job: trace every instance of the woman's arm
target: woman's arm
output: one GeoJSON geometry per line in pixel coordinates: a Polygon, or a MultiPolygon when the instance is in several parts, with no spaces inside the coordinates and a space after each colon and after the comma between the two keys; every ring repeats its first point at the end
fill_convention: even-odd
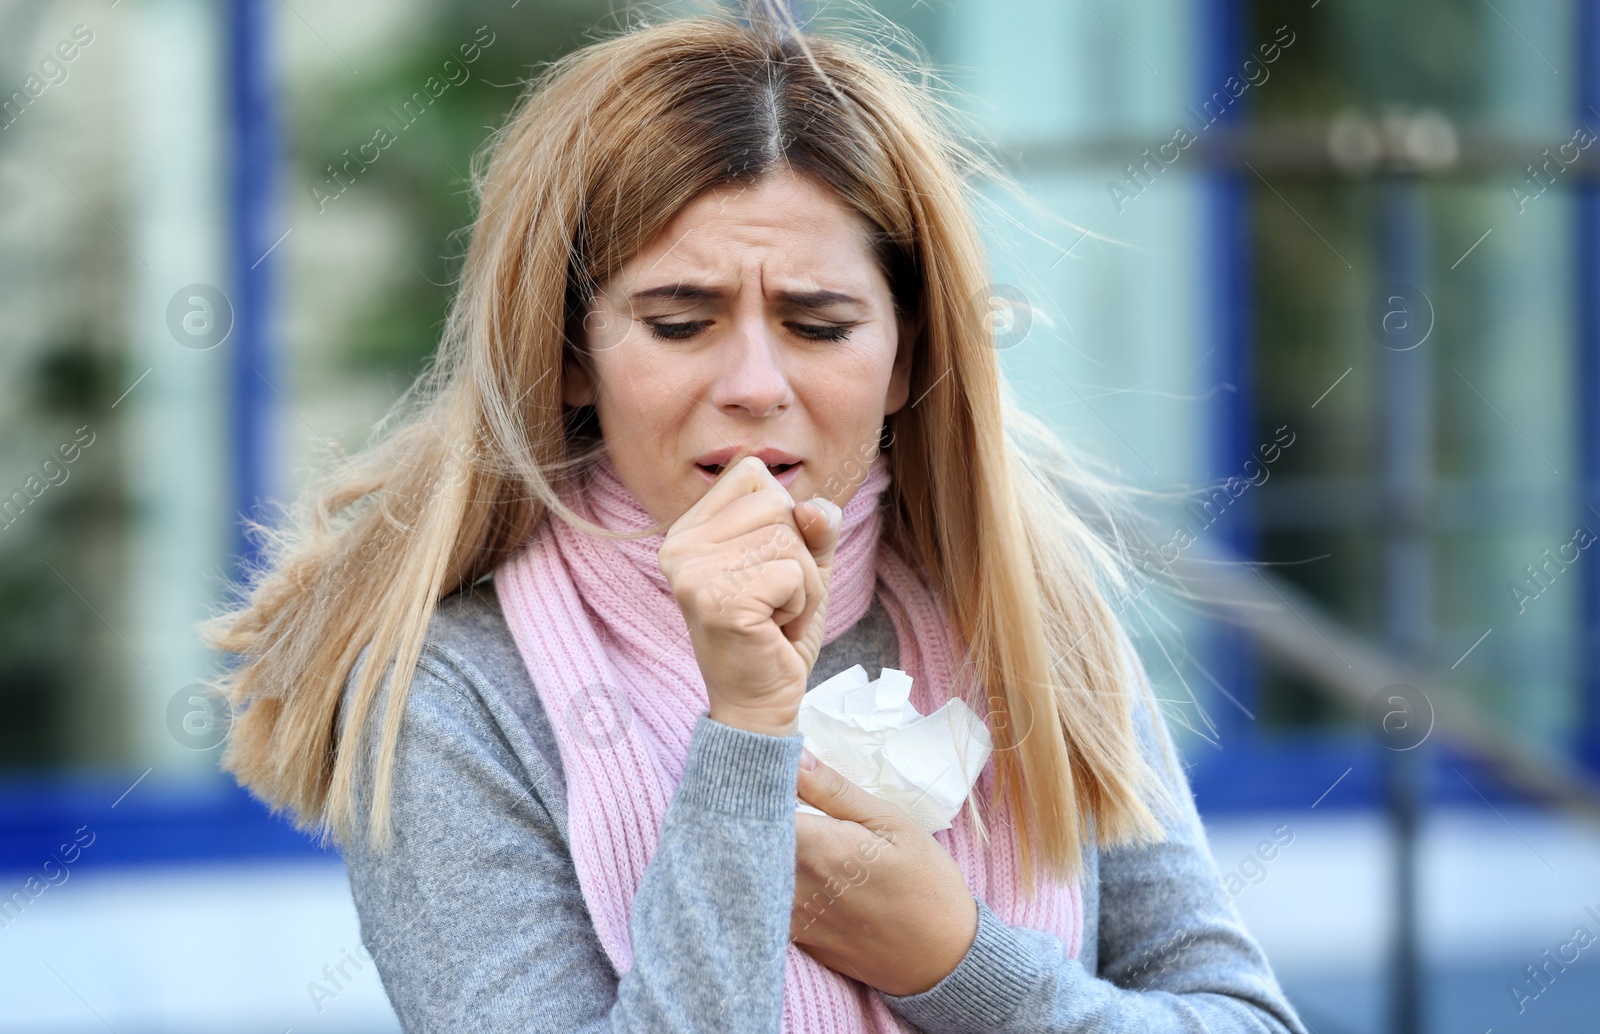
{"type": "MultiPolygon", "coordinates": [[[[363,936],[402,1024],[407,1031],[650,1032],[778,1032],[793,881],[795,776],[802,740],[747,732],[701,717],[693,735],[685,774],[665,815],[660,842],[635,899],[631,925],[634,965],[620,980],[597,939],[564,838],[544,804],[522,760],[535,750],[515,717],[462,659],[431,647],[425,651],[408,698],[393,776],[393,850],[376,854],[357,836],[345,854],[363,936]]],[[[358,779],[362,816],[370,802],[369,776],[358,779]]]]}
{"type": "Polygon", "coordinates": [[[1051,933],[1006,924],[980,900],[978,933],[966,956],[940,983],[920,994],[902,997],[881,995],[892,1010],[929,1034],[1063,1034],[1086,1031],[1108,1034],[1177,1034],[1256,1032],[1305,1034],[1305,1029],[1283,995],[1260,948],[1243,926],[1211,856],[1186,777],[1178,766],[1165,769],[1157,736],[1170,748],[1170,734],[1141,698],[1134,717],[1144,751],[1170,786],[1181,811],[1167,822],[1168,839],[1160,844],[1102,850],[1100,857],[1099,974],[1090,974],[1078,960],[1067,958],[1065,944],[1051,933]]]}

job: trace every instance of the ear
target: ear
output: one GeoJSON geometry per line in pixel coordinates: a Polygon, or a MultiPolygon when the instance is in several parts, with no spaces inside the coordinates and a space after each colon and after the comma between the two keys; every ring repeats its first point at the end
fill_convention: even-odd
{"type": "Polygon", "coordinates": [[[589,343],[586,329],[582,318],[573,314],[567,319],[565,340],[562,355],[562,397],[565,405],[572,408],[594,405],[596,396],[594,379],[587,356],[580,354],[580,349],[586,349],[589,343]]]}
{"type": "Polygon", "coordinates": [[[596,393],[592,375],[584,363],[580,361],[569,351],[563,357],[563,379],[562,386],[563,402],[570,408],[594,405],[596,393]]]}
{"type": "Polygon", "coordinates": [[[910,319],[901,321],[897,351],[886,395],[884,412],[886,416],[895,413],[905,405],[909,397],[911,367],[917,343],[920,339],[923,327],[923,319],[920,312],[910,319]]]}

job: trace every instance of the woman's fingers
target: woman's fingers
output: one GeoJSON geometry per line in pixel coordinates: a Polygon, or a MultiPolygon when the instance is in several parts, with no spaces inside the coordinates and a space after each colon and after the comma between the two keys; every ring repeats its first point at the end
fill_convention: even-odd
{"type": "Polygon", "coordinates": [[[696,525],[680,529],[675,526],[674,532],[708,544],[720,543],[769,527],[787,527],[798,536],[799,532],[795,516],[796,506],[784,488],[774,481],[770,486],[731,497],[716,511],[696,525]]]}
{"type": "Polygon", "coordinates": [[[709,625],[719,616],[735,620],[770,620],[781,628],[793,623],[796,619],[815,610],[827,587],[814,557],[797,531],[781,526],[769,526],[720,544],[718,548],[703,555],[698,562],[712,569],[700,573],[701,581],[709,581],[716,587],[706,595],[706,602],[714,605],[717,614],[702,613],[701,619],[709,625]]]}
{"type": "Polygon", "coordinates": [[[710,522],[728,507],[746,496],[768,492],[772,504],[786,511],[792,510],[793,502],[781,485],[758,457],[750,456],[724,470],[708,491],[674,523],[672,530],[676,532],[687,532],[710,522]]]}
{"type": "Polygon", "coordinates": [[[799,769],[797,773],[797,793],[802,800],[833,818],[857,823],[874,832],[888,844],[892,844],[901,830],[908,832],[916,827],[911,815],[894,803],[881,799],[847,778],[835,769],[819,760],[813,769],[799,769]]]}
{"type": "Polygon", "coordinates": [[[785,626],[785,634],[792,641],[797,641],[806,636],[813,622],[825,621],[827,594],[826,589],[831,581],[831,571],[842,526],[842,510],[830,500],[818,497],[794,507],[794,516],[805,545],[818,573],[823,590],[809,596],[804,609],[794,621],[785,626]]]}

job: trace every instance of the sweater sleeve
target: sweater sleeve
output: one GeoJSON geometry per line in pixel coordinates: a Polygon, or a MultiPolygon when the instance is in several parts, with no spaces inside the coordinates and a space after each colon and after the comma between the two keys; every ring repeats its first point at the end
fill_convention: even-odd
{"type": "MultiPolygon", "coordinates": [[[[392,846],[380,854],[359,831],[346,848],[346,861],[365,945],[405,1031],[724,1032],[779,1031],[795,850],[794,789],[802,738],[763,736],[718,723],[702,713],[694,730],[685,774],[665,815],[661,838],[634,901],[631,924],[632,968],[619,979],[591,922],[565,838],[529,780],[528,771],[463,666],[431,648],[425,650],[408,696],[392,774],[392,846]]],[[[365,762],[357,779],[358,816],[367,815],[381,709],[374,709],[365,762]]]]}
{"type": "Polygon", "coordinates": [[[879,993],[892,1010],[928,1034],[1065,1034],[1089,1030],[1102,1034],[1232,1034],[1246,1032],[1307,1034],[1282,992],[1261,949],[1244,927],[1213,861],[1187,779],[1178,765],[1163,762],[1176,756],[1164,720],[1140,698],[1134,717],[1143,753],[1163,776],[1179,808],[1163,822],[1167,838],[1155,844],[1102,849],[1100,856],[1100,929],[1098,973],[1089,973],[1055,934],[1005,923],[979,899],[979,925],[973,944],[956,968],[934,987],[909,997],[879,993]]]}

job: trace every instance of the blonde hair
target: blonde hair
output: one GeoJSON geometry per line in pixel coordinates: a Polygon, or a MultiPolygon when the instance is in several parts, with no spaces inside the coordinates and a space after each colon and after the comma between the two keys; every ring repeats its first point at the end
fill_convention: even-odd
{"type": "Polygon", "coordinates": [[[995,747],[995,793],[1010,800],[1029,893],[1036,863],[1061,876],[1078,873],[1090,828],[1104,845],[1161,839],[1155,806],[1173,801],[1140,750],[1132,712],[1136,692],[1151,693],[1105,593],[1128,585],[1124,543],[1095,529],[1070,500],[1110,498],[1044,428],[1007,401],[986,316],[986,262],[973,212],[976,179],[1000,173],[957,135],[924,67],[871,42],[801,32],[779,20],[705,15],[634,27],[557,59],[533,83],[473,169],[479,204],[459,286],[433,363],[361,452],[332,465],[276,528],[258,527],[269,556],[232,607],[200,626],[210,644],[239,658],[217,682],[236,714],[221,764],[252,792],[304,828],[344,842],[356,828],[354,772],[384,673],[393,670],[366,833],[385,845],[394,752],[408,689],[436,602],[489,573],[529,538],[546,516],[577,520],[558,500],[563,484],[598,453],[592,414],[562,407],[563,361],[582,362],[582,318],[597,286],[654,239],[675,212],[710,187],[751,180],[780,164],[820,179],[868,222],[899,312],[919,319],[909,405],[890,417],[892,487],[883,540],[918,565],[941,598],[987,700],[995,747]],[[341,729],[341,697],[356,660],[370,646],[341,729]]]}

